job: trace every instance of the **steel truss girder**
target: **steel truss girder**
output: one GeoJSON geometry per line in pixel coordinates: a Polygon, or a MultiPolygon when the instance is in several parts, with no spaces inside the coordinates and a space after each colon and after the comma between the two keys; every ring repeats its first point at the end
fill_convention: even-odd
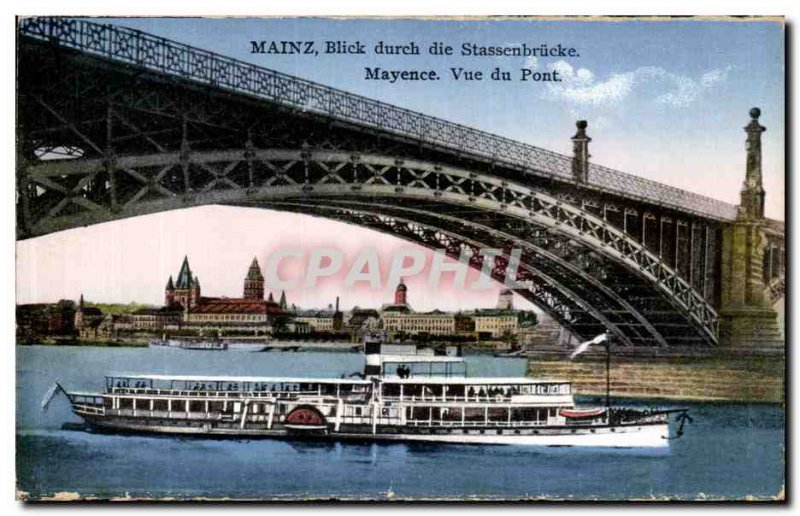
{"type": "Polygon", "coordinates": [[[526,239],[470,220],[408,207],[386,207],[358,201],[327,201],[308,204],[299,202],[293,203],[272,203],[264,207],[279,209],[292,209],[293,205],[308,210],[318,207],[332,211],[352,212],[357,216],[361,214],[377,215],[408,224],[421,224],[460,235],[479,235],[484,246],[504,249],[510,246],[526,251],[529,255],[522,258],[523,265],[529,268],[536,274],[540,274],[571,298],[575,298],[580,305],[596,307],[601,317],[597,317],[605,326],[613,329],[614,333],[622,334],[632,330],[636,333],[621,340],[629,342],[635,340],[651,340],[661,346],[669,345],[661,334],[639,311],[600,280],[585,270],[545,248],[538,246],[526,239]],[[609,320],[606,314],[620,314],[631,317],[634,321],[609,320]],[[547,263],[555,273],[549,273],[541,267],[547,263]],[[566,283],[580,286],[576,292],[566,283]],[[645,329],[645,335],[640,334],[635,328],[645,329]],[[586,297],[585,292],[596,294],[591,298],[586,297]]]}
{"type": "MultiPolygon", "coordinates": [[[[382,197],[395,198],[398,202],[431,201],[458,206],[467,206],[516,218],[568,237],[621,264],[647,280],[665,295],[671,297],[676,309],[686,314],[702,331],[708,343],[717,343],[717,314],[701,295],[659,258],[621,230],[593,215],[540,191],[492,176],[416,160],[402,160],[380,155],[361,155],[338,151],[303,149],[247,149],[195,152],[188,150],[155,154],[116,156],[111,164],[106,158],[83,158],[43,162],[23,168],[23,178],[59,200],[50,199],[34,220],[26,221],[34,236],[72,227],[172,209],[208,204],[235,204],[252,200],[285,200],[293,198],[359,198],[382,197]],[[110,167],[123,172],[139,185],[135,194],[114,208],[85,188],[110,167]],[[163,179],[176,169],[191,170],[192,185],[165,184],[163,179]],[[234,170],[255,167],[261,170],[256,179],[251,172],[248,182],[237,182],[228,177],[234,170]],[[159,171],[148,176],[137,171],[149,167],[159,171]],[[70,204],[75,213],[59,215],[70,204]]],[[[29,190],[20,193],[28,196],[28,205],[37,206],[37,197],[29,190]]]]}
{"type": "MultiPolygon", "coordinates": [[[[96,142],[105,142],[103,152],[109,161],[119,154],[141,153],[143,149],[159,146],[169,151],[179,150],[183,136],[191,148],[237,148],[249,142],[259,148],[310,147],[417,157],[428,161],[449,163],[459,167],[485,169],[487,174],[524,181],[533,188],[542,188],[551,195],[604,218],[609,213],[609,221],[642,242],[644,235],[643,228],[628,227],[628,216],[619,214],[656,212],[656,217],[684,217],[716,231],[719,221],[672,210],[665,205],[639,202],[635,196],[616,196],[581,185],[555,182],[533,176],[495,161],[476,161],[461,154],[448,155],[446,150],[421,145],[419,141],[401,138],[357,125],[335,121],[304,111],[180,79],[165,77],[159,73],[117,63],[23,37],[20,46],[20,135],[29,151],[41,152],[46,149],[71,145],[87,156],[100,153],[82,141],[69,127],[77,128],[96,142]],[[84,106],[67,117],[71,124],[43,123],[37,112],[31,92],[45,98],[56,108],[84,106]],[[106,120],[98,115],[108,108],[114,131],[106,131],[106,120]],[[34,109],[25,109],[26,104],[34,104],[34,109]]],[[[713,304],[718,283],[714,266],[706,268],[695,258],[695,248],[690,248],[689,261],[682,253],[679,265],[677,252],[662,254],[662,249],[644,241],[644,246],[664,257],[668,266],[674,269],[713,304]]],[[[614,184],[625,184],[628,178],[614,174],[614,184]]],[[[23,237],[30,231],[24,226],[19,233],[23,237]]],[[[64,27],[72,27],[71,22],[64,20],[64,27]]]]}
{"type": "MultiPolygon", "coordinates": [[[[572,158],[567,156],[385,103],[352,94],[139,31],[89,21],[55,17],[30,17],[21,20],[17,29],[25,44],[49,44],[55,47],[159,76],[165,80],[181,80],[202,87],[267,101],[334,121],[351,124],[415,141],[422,145],[447,149],[451,153],[470,155],[486,161],[504,163],[526,175],[546,177],[563,182],[572,182],[572,158]]],[[[735,206],[594,164],[589,164],[590,173],[583,187],[617,194],[724,220],[735,218],[735,206]]]]}

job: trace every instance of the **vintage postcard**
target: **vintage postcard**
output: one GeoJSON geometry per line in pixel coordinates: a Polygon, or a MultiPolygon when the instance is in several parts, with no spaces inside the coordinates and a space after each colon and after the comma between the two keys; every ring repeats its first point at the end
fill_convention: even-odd
{"type": "Polygon", "coordinates": [[[785,423],[785,25],[782,17],[694,18],[323,18],[79,18],[38,16],[16,20],[16,494],[21,501],[149,500],[304,501],[786,501],[785,423]]]}

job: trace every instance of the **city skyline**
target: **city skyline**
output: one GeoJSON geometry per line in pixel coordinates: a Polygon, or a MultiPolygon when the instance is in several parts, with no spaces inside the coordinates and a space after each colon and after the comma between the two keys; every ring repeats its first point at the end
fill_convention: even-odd
{"type": "MultiPolygon", "coordinates": [[[[492,282],[486,290],[459,289],[442,291],[436,298],[425,294],[433,251],[371,230],[363,230],[358,242],[339,242],[330,236],[353,228],[337,221],[269,211],[268,216],[274,221],[285,217],[291,224],[277,224],[269,242],[250,242],[234,247],[253,222],[257,223],[266,210],[210,206],[145,216],[97,225],[91,235],[82,228],[58,233],[27,241],[32,261],[18,259],[17,303],[55,302],[61,299],[77,299],[81,292],[91,302],[163,304],[164,285],[171,274],[174,280],[184,258],[188,257],[193,273],[200,277],[204,295],[236,297],[241,295],[241,283],[254,256],[263,266],[271,252],[281,248],[298,248],[296,239],[298,232],[307,236],[303,241],[309,255],[314,248],[335,248],[343,252],[347,266],[364,247],[374,247],[378,252],[383,280],[380,289],[373,289],[361,282],[349,294],[342,289],[346,272],[345,266],[336,276],[323,278],[312,289],[303,285],[286,291],[289,302],[303,308],[325,308],[339,296],[343,307],[378,307],[391,301],[396,285],[387,284],[387,279],[392,253],[405,249],[419,249],[426,255],[425,268],[418,274],[403,277],[411,292],[410,303],[417,310],[445,309],[453,311],[493,306],[503,285],[492,282]],[[180,233],[157,243],[146,241],[114,256],[113,263],[104,263],[105,258],[96,253],[99,239],[101,248],[123,245],[127,235],[153,223],[150,218],[158,219],[159,226],[182,225],[189,219],[210,230],[206,235],[213,243],[191,239],[180,233]],[[61,257],[48,254],[46,249],[52,245],[68,247],[68,264],[62,263],[61,257]],[[128,270],[128,274],[112,273],[102,278],[91,277],[91,271],[102,268],[118,271],[128,270]],[[226,228],[232,220],[242,224],[238,231],[214,231],[215,227],[226,228]],[[33,278],[24,291],[19,286],[19,277],[33,278]],[[208,248],[226,249],[215,257],[208,248]],[[47,297],[49,292],[59,292],[56,296],[47,297]],[[129,292],[135,293],[129,298],[123,297],[129,292]]],[[[286,259],[280,273],[302,274],[300,260],[286,259]]],[[[466,269],[467,284],[477,281],[479,271],[466,269]]],[[[445,272],[442,276],[444,288],[451,284],[454,274],[445,272]]],[[[528,302],[517,296],[521,306],[532,307],[528,302]]],[[[265,299],[271,288],[265,284],[265,299]]],[[[280,290],[272,289],[273,295],[280,296],[280,290]]]]}

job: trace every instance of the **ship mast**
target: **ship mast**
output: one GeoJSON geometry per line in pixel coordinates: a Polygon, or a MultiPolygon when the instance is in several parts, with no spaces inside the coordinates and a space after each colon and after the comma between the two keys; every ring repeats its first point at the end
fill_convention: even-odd
{"type": "Polygon", "coordinates": [[[605,404],[607,408],[610,408],[610,359],[611,355],[610,350],[611,339],[611,335],[612,334],[608,333],[604,345],[606,353],[606,402],[605,404]]]}

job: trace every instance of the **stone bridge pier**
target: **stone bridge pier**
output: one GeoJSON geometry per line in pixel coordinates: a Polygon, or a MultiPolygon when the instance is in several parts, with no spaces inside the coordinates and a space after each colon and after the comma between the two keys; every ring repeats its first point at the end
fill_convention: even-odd
{"type": "Polygon", "coordinates": [[[768,261],[767,268],[772,266],[772,252],[765,253],[769,245],[767,221],[764,216],[765,192],[762,185],[761,135],[766,129],[759,124],[760,109],[754,108],[750,110],[751,121],[745,128],[747,139],[746,175],[741,192],[741,199],[736,219],[723,227],[721,266],[720,335],[720,346],[758,350],[784,350],[784,339],[778,317],[767,294],[769,285],[765,284],[765,277],[769,282],[769,274],[765,274],[765,256],[768,261]]]}

